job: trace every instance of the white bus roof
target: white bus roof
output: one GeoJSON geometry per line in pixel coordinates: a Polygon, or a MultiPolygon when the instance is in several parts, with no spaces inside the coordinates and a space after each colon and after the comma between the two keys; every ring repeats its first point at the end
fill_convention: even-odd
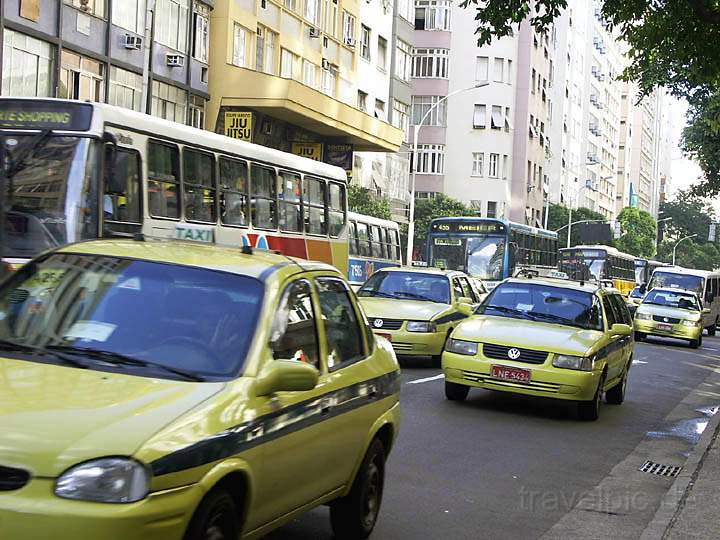
{"type": "Polygon", "coordinates": [[[568,248],[562,248],[558,251],[585,250],[603,250],[612,255],[629,258],[634,259],[635,261],[636,257],[626,253],[620,251],[613,247],[604,245],[579,245],[568,248]]]}
{"type": "Polygon", "coordinates": [[[361,214],[353,212],[348,212],[348,221],[355,221],[371,225],[386,227],[394,229],[398,229],[399,227],[398,223],[390,220],[387,220],[371,216],[361,214]]]}
{"type": "Polygon", "coordinates": [[[690,275],[700,277],[709,277],[711,276],[716,277],[720,276],[720,272],[716,271],[708,271],[695,269],[691,269],[677,266],[669,266],[665,267],[660,267],[656,269],[654,273],[673,273],[686,275],[690,275]]]}

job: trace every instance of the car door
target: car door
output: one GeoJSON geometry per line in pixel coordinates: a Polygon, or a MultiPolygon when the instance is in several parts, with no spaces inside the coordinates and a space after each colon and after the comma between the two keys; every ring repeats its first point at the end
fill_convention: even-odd
{"type": "MultiPolygon", "coordinates": [[[[620,322],[629,326],[632,328],[632,316],[624,299],[620,294],[613,294],[612,297],[620,317],[620,322]]],[[[634,340],[632,336],[626,336],[620,339],[621,345],[621,354],[619,370],[622,371],[628,360],[632,357],[634,346],[634,340]]]]}
{"type": "Polygon", "coordinates": [[[622,361],[621,356],[622,344],[620,336],[611,336],[610,331],[613,325],[622,323],[622,317],[617,308],[611,294],[603,294],[602,301],[605,314],[606,328],[608,339],[608,343],[605,348],[605,358],[607,366],[607,373],[606,382],[613,380],[619,375],[619,367],[622,361]]]}
{"type": "MultiPolygon", "coordinates": [[[[628,358],[629,347],[632,342],[631,336],[610,336],[612,341],[608,371],[608,380],[615,379],[621,375],[628,358]]],[[[627,324],[631,323],[629,314],[620,294],[614,293],[606,295],[607,299],[613,312],[614,324],[627,324]]]]}
{"type": "Polygon", "coordinates": [[[473,307],[477,307],[480,302],[480,297],[476,290],[473,286],[468,278],[464,277],[459,277],[458,279],[460,283],[463,292],[463,296],[471,299],[473,307]]]}

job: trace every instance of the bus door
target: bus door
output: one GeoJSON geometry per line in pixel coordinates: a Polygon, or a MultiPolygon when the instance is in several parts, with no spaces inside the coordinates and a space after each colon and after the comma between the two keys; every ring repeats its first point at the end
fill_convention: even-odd
{"type": "Polygon", "coordinates": [[[142,230],[142,164],[140,154],[136,149],[106,144],[105,149],[103,172],[102,209],[102,237],[131,237],[142,230]]]}

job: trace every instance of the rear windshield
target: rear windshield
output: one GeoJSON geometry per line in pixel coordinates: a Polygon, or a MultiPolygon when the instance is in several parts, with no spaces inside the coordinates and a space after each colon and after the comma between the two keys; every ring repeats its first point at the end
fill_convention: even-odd
{"type": "Polygon", "coordinates": [[[248,347],[254,335],[263,293],[262,283],[254,278],[199,268],[102,256],[67,254],[54,254],[42,260],[26,265],[0,288],[0,337],[3,354],[15,351],[36,352],[24,358],[57,363],[79,363],[90,369],[118,371],[155,377],[217,380],[237,375],[243,367],[248,347]]]}

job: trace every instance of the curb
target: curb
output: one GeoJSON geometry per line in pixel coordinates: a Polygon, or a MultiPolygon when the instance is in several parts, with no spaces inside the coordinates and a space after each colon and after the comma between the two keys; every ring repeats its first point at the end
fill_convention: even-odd
{"type": "Polygon", "coordinates": [[[655,540],[665,538],[672,526],[679,516],[683,509],[686,501],[698,476],[710,448],[720,436],[720,411],[710,418],[706,428],[691,455],[687,458],[686,463],[666,494],[652,520],[647,526],[640,537],[640,540],[655,540]]]}

